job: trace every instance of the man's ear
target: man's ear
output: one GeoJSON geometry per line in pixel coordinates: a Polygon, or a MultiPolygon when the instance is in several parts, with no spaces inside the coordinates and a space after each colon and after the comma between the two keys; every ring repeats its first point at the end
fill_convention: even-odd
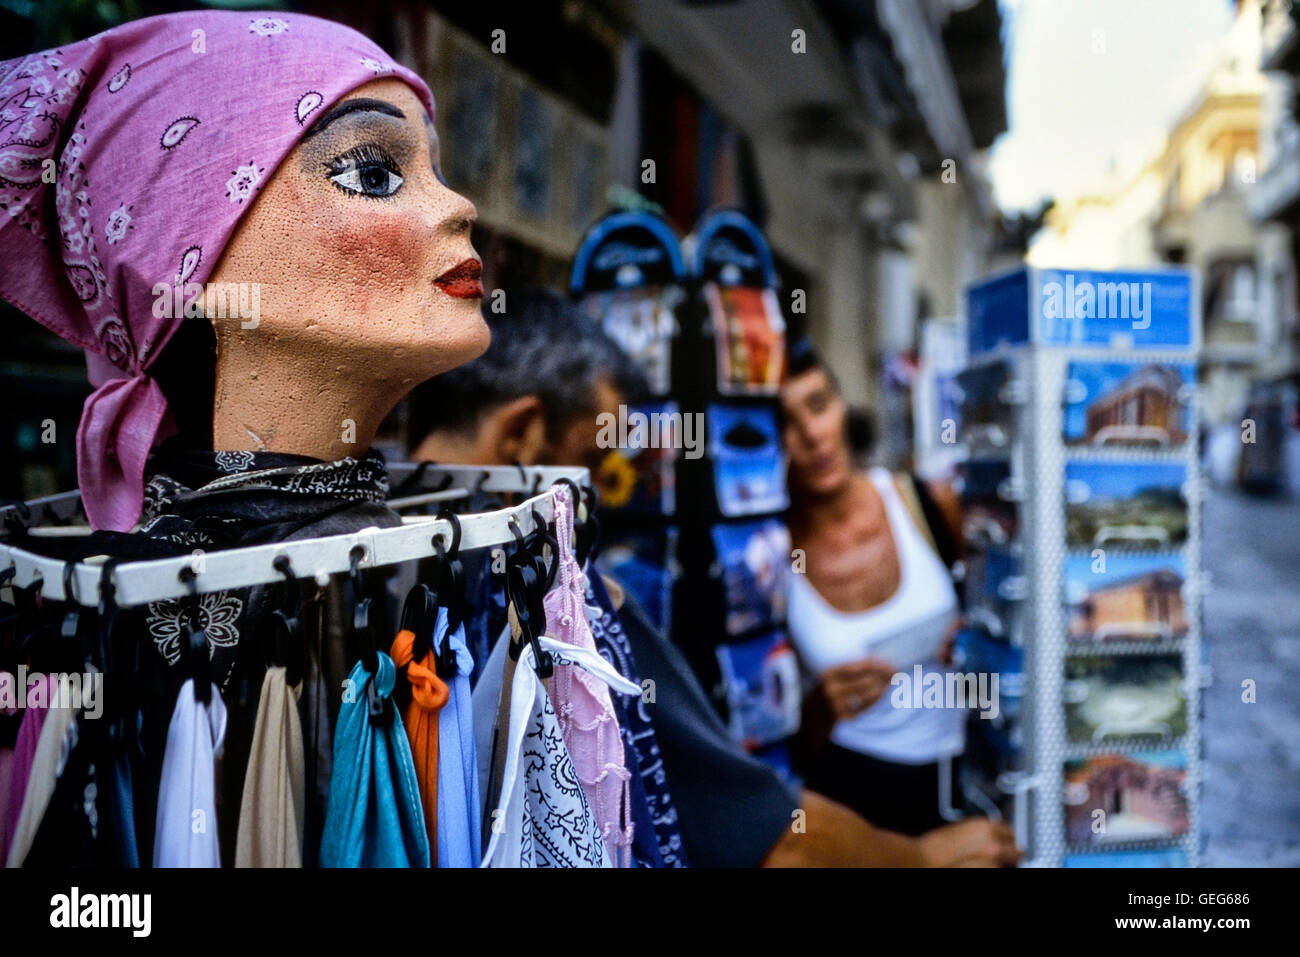
{"type": "Polygon", "coordinates": [[[511,464],[516,462],[528,466],[536,463],[546,440],[546,428],[543,406],[540,398],[534,395],[526,395],[502,404],[492,411],[483,424],[481,438],[484,442],[485,447],[499,464],[511,464]]]}

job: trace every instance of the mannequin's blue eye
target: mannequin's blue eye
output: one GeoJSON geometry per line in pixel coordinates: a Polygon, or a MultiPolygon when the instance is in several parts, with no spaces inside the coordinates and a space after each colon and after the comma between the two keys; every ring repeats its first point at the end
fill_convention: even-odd
{"type": "Polygon", "coordinates": [[[384,198],[394,195],[404,182],[395,161],[381,148],[371,145],[363,145],[348,151],[329,163],[330,180],[338,187],[347,193],[373,198],[384,198]]]}
{"type": "Polygon", "coordinates": [[[379,198],[393,195],[403,183],[403,178],[381,166],[368,165],[343,172],[330,177],[335,184],[346,191],[370,197],[379,198]]]}

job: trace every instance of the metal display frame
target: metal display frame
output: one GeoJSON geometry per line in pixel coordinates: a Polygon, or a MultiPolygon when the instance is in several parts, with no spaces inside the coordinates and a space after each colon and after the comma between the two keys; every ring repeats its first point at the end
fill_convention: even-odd
{"type": "MultiPolygon", "coordinates": [[[[269,584],[284,580],[275,559],[287,556],[296,578],[324,579],[350,570],[354,549],[361,548],[360,568],[387,567],[436,555],[433,539],[441,538],[445,546],[453,541],[455,530],[450,520],[436,516],[403,516],[403,525],[392,528],[367,527],[355,532],[209,551],[163,559],[135,560],[116,565],[111,572],[119,607],[131,607],[198,594],[269,584]],[[184,568],[195,572],[193,589],[178,577],[184,568]]],[[[526,536],[536,529],[538,521],[554,521],[556,483],[567,480],[583,487],[591,483],[586,467],[493,467],[398,464],[390,467],[390,478],[401,480],[418,472],[419,481],[437,485],[441,490],[421,498],[440,498],[468,489],[530,496],[514,506],[458,516],[462,552],[512,543],[516,531],[526,536]]],[[[39,581],[44,598],[75,601],[85,607],[96,607],[106,555],[69,563],[0,542],[0,568],[14,568],[9,582],[20,588],[39,581]],[[68,568],[72,594],[65,594],[62,575],[68,568]]],[[[79,493],[70,492],[24,504],[29,515],[67,517],[75,512],[79,493]]],[[[16,504],[0,508],[0,517],[20,511],[16,504]]]]}
{"type": "MultiPolygon", "coordinates": [[[[1020,620],[1003,628],[1024,652],[1025,693],[1016,727],[1020,744],[1016,770],[999,776],[998,789],[1010,796],[1017,839],[1026,852],[1025,867],[1061,867],[1067,855],[1178,849],[1190,868],[1199,865],[1202,768],[1201,690],[1204,685],[1202,602],[1207,583],[1201,569],[1202,509],[1206,488],[1199,462],[1200,393],[1193,387],[1185,397],[1189,425],[1182,446],[1163,448],[1140,446],[1085,447],[1065,444],[1065,393],[1071,362],[1197,365],[1201,322],[1198,276],[1191,271],[1190,346],[1111,350],[1100,346],[1021,342],[971,354],[967,368],[1006,361],[1013,393],[1010,436],[1005,448],[967,447],[967,461],[1008,461],[1010,471],[1009,497],[1018,503],[1018,531],[1010,546],[1018,550],[1021,576],[1025,579],[1023,600],[1012,603],[1020,620]],[[1179,547],[1122,550],[1125,556],[1178,555],[1184,564],[1182,594],[1188,629],[1186,635],[1142,641],[1071,641],[1064,569],[1067,555],[1091,555],[1091,548],[1070,547],[1066,539],[1066,468],[1072,462],[1182,465],[1185,470],[1183,492],[1188,512],[1187,540],[1179,547]],[[1115,838],[1080,846],[1069,843],[1066,830],[1065,764],[1067,760],[1168,750],[1181,752],[1185,760],[1182,792],[1188,811],[1188,830],[1181,836],[1130,840],[1115,838]],[[1067,658],[1175,654],[1181,661],[1186,730],[1182,735],[1156,738],[1138,734],[1088,744],[1070,740],[1066,728],[1064,692],[1067,658]]],[[[1037,278],[1029,271],[1030,304],[1036,300],[1037,278]]]]}

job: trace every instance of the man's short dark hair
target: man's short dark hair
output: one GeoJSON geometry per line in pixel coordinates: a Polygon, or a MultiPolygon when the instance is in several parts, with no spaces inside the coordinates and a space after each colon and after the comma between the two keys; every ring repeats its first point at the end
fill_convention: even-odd
{"type": "Polygon", "coordinates": [[[484,310],[492,341],[484,355],[467,364],[448,371],[418,386],[409,396],[408,449],[415,449],[430,432],[446,430],[468,435],[476,429],[486,413],[503,404],[531,394],[541,399],[549,439],[559,436],[576,418],[595,414],[596,388],[600,380],[609,380],[627,401],[639,401],[646,392],[644,376],[620,347],[570,301],[552,291],[534,286],[506,292],[504,314],[484,310]]]}

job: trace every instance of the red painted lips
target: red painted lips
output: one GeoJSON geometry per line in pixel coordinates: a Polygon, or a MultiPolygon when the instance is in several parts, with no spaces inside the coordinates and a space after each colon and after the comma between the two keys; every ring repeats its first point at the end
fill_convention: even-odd
{"type": "Polygon", "coordinates": [[[482,298],[484,293],[481,277],[481,262],[477,259],[466,259],[434,280],[434,284],[444,292],[453,297],[465,299],[482,298]]]}

